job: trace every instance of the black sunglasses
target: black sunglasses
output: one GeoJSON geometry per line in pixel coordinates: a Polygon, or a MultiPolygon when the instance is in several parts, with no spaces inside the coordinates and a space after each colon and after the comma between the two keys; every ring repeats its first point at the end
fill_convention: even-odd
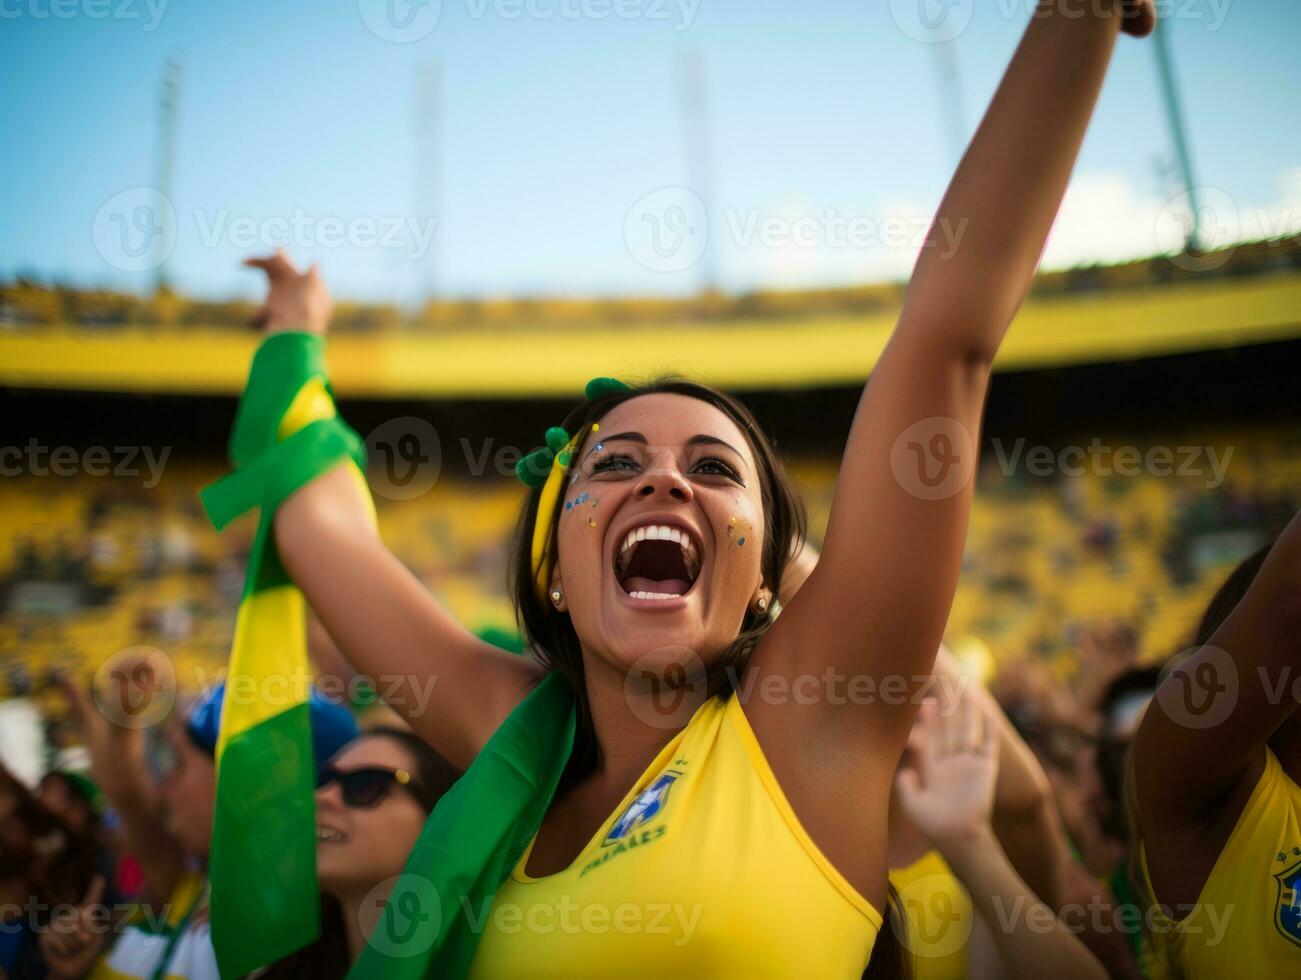
{"type": "Polygon", "coordinates": [[[352,770],[342,771],[328,764],[319,767],[317,788],[321,789],[336,781],[339,785],[344,803],[351,808],[373,808],[382,803],[387,797],[392,786],[396,784],[404,788],[427,810],[432,810],[435,802],[430,792],[418,782],[404,769],[393,770],[376,767],[366,767],[352,770]]]}

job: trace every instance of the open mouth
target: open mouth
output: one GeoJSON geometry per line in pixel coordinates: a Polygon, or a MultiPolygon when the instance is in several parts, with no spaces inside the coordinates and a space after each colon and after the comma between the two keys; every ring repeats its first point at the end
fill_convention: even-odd
{"type": "Polygon", "coordinates": [[[341,832],[334,829],[318,825],[315,830],[315,835],[317,842],[324,843],[345,843],[348,839],[346,835],[341,832]]]}
{"type": "Polygon", "coordinates": [[[615,561],[615,576],[625,592],[633,599],[666,600],[682,597],[691,589],[700,571],[699,549],[688,532],[679,527],[652,524],[630,529],[621,544],[615,561]]]}

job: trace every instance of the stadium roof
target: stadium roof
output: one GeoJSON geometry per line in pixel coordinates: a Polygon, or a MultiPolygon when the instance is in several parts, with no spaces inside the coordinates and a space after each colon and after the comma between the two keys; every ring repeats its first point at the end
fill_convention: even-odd
{"type": "MultiPolygon", "coordinates": [[[[575,327],[463,329],[337,335],[331,342],[329,356],[335,390],[342,397],[522,397],[571,394],[593,375],[640,377],[663,372],[684,374],[736,390],[826,387],[860,382],[881,352],[898,310],[880,313],[575,327]]],[[[1014,324],[995,365],[998,370],[1024,370],[1227,348],[1301,337],[1301,272],[1242,279],[1218,278],[1207,282],[1092,292],[1028,300],[1014,324]]],[[[239,394],[257,336],[219,329],[119,328],[96,330],[38,327],[0,331],[0,384],[11,387],[172,394],[239,394]]]]}

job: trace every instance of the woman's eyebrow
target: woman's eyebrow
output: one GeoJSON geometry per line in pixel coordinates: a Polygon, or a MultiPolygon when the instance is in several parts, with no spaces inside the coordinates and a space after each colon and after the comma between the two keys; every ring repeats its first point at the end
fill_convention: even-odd
{"type": "Polygon", "coordinates": [[[727,442],[717,437],[704,434],[698,434],[688,440],[687,445],[691,446],[698,445],[706,445],[721,446],[730,450],[738,456],[743,455],[727,442]]]}
{"type": "Polygon", "coordinates": [[[606,444],[604,443],[615,441],[630,441],[644,445],[648,445],[648,441],[644,435],[638,432],[630,431],[609,436],[601,437],[598,436],[595,443],[584,456],[584,460],[606,444]]]}

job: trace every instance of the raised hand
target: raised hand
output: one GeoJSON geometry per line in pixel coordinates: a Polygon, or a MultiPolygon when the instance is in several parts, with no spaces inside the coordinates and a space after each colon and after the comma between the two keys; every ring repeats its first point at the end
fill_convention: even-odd
{"type": "Polygon", "coordinates": [[[271,256],[248,258],[242,264],[265,271],[268,281],[268,295],[255,320],[255,325],[269,334],[291,330],[320,334],[327,332],[333,309],[333,302],[315,264],[301,273],[281,248],[271,256]]]}
{"type": "Polygon", "coordinates": [[[96,874],[73,918],[63,916],[57,926],[43,931],[39,939],[39,947],[47,968],[48,976],[54,980],[73,980],[87,976],[112,933],[112,929],[101,903],[105,892],[105,878],[96,874]]]}
{"type": "Polygon", "coordinates": [[[927,699],[921,707],[909,741],[911,759],[897,770],[894,788],[909,819],[942,853],[952,844],[974,839],[989,830],[993,807],[998,766],[998,728],[977,701],[965,692],[951,715],[944,715],[936,701],[927,699]]]}

